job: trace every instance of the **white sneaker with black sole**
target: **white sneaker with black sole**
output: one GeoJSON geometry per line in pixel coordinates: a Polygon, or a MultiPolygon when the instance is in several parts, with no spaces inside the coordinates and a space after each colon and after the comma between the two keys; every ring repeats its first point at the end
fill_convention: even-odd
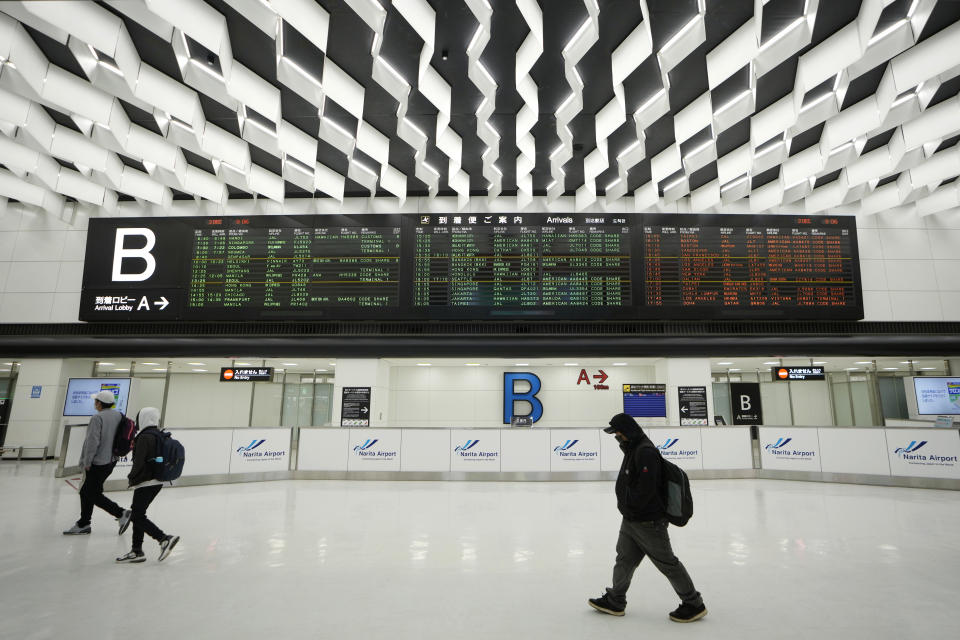
{"type": "Polygon", "coordinates": [[[158,560],[162,561],[169,556],[173,549],[180,540],[180,536],[167,535],[160,543],[161,552],[158,560]]]}
{"type": "Polygon", "coordinates": [[[141,563],[146,561],[145,553],[141,552],[130,551],[126,554],[115,559],[116,563],[141,563]]]}
{"type": "Polygon", "coordinates": [[[117,519],[119,528],[118,533],[120,535],[124,534],[128,528],[130,524],[132,516],[132,510],[124,510],[122,515],[117,519]]]}

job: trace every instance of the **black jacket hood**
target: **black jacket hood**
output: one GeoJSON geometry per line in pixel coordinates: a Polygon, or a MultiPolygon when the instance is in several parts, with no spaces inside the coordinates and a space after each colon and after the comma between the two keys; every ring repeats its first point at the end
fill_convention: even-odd
{"type": "Polygon", "coordinates": [[[623,413],[613,416],[609,422],[609,426],[605,431],[609,433],[620,432],[629,441],[637,442],[643,439],[645,435],[642,429],[637,423],[633,417],[623,413]]]}

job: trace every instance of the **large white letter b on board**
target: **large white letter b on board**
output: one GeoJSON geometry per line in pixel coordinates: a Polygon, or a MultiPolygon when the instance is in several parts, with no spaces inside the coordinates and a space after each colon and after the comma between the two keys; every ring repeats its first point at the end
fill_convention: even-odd
{"type": "Polygon", "coordinates": [[[752,407],[751,401],[751,397],[747,395],[740,395],[740,409],[743,411],[750,410],[752,407]]]}
{"type": "Polygon", "coordinates": [[[156,267],[156,260],[150,252],[155,245],[156,240],[154,232],[147,228],[128,228],[116,230],[112,277],[112,281],[142,281],[152,277],[156,267]],[[144,270],[138,273],[123,273],[123,260],[132,258],[142,259],[146,264],[144,270]],[[123,247],[127,236],[142,236],[145,240],[145,247],[138,249],[127,249],[123,247]]]}

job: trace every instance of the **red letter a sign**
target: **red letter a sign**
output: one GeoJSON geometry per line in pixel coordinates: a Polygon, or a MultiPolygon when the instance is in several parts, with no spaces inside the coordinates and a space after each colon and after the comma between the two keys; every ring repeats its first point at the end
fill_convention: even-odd
{"type": "Polygon", "coordinates": [[[581,369],[580,375],[579,375],[577,383],[578,385],[584,382],[590,385],[590,380],[588,375],[586,369],[581,369]]]}

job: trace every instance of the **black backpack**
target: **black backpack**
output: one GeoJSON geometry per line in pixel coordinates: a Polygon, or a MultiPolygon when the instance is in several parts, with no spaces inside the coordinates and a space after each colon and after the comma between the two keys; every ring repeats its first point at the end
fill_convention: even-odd
{"type": "Polygon", "coordinates": [[[662,496],[666,511],[666,517],[669,523],[681,527],[685,526],[693,514],[693,504],[688,475],[679,466],[665,459],[661,454],[662,468],[662,496]]]}
{"type": "Polygon", "coordinates": [[[135,438],[138,432],[138,428],[135,422],[121,412],[121,418],[114,435],[112,450],[113,457],[122,458],[128,455],[132,450],[135,438]]]}
{"type": "Polygon", "coordinates": [[[183,445],[172,437],[170,433],[165,431],[156,431],[156,457],[151,459],[154,464],[154,479],[162,481],[171,481],[179,478],[182,472],[185,460],[185,451],[183,445]]]}

